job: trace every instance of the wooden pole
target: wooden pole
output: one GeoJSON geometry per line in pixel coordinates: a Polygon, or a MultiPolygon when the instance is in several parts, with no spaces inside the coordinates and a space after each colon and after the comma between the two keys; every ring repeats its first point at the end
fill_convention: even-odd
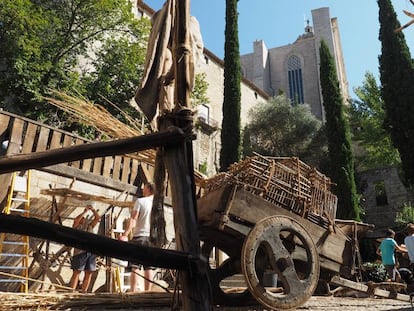
{"type": "MultiPolygon", "coordinates": [[[[165,147],[164,159],[170,180],[172,196],[172,204],[174,208],[174,216],[175,236],[177,249],[183,252],[193,254],[197,258],[201,257],[200,243],[197,220],[193,159],[192,141],[186,141],[179,145],[165,147]]],[[[161,129],[168,127],[171,123],[183,129],[183,131],[192,132],[192,112],[188,109],[190,98],[190,63],[191,51],[189,37],[189,0],[175,0],[175,15],[173,49],[173,57],[175,80],[175,107],[170,119],[161,117],[159,124],[161,129]]],[[[207,271],[207,261],[200,261],[198,267],[192,271],[179,271],[179,279],[183,294],[183,308],[188,311],[193,310],[206,311],[212,309],[211,297],[207,271]]]]}
{"type": "Polygon", "coordinates": [[[33,153],[12,155],[4,157],[0,159],[0,174],[11,172],[44,167],[60,163],[64,163],[83,159],[123,154],[146,150],[152,148],[177,144],[181,143],[187,138],[184,132],[178,128],[167,128],[162,132],[129,138],[121,139],[105,142],[100,142],[85,144],[33,153]]]}
{"type": "Polygon", "coordinates": [[[106,256],[129,261],[136,264],[142,264],[145,266],[152,266],[164,268],[193,271],[199,266],[200,258],[196,258],[194,255],[173,250],[162,249],[137,245],[127,242],[120,241],[81,230],[77,230],[70,227],[58,225],[32,218],[13,215],[0,214],[0,232],[4,232],[30,236],[48,240],[85,250],[101,256],[106,256]]]}

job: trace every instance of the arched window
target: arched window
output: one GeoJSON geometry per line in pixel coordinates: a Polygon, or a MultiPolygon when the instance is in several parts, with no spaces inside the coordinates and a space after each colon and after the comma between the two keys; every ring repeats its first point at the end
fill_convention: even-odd
{"type": "Polygon", "coordinates": [[[304,102],[303,89],[302,70],[301,66],[301,62],[298,56],[294,55],[289,57],[287,64],[289,84],[289,97],[292,103],[296,104],[300,103],[303,104],[304,102]]]}

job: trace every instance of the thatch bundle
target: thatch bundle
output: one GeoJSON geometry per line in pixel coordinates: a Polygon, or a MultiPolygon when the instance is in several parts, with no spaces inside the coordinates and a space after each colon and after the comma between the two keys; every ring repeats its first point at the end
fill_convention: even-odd
{"type": "Polygon", "coordinates": [[[124,308],[129,309],[139,306],[140,308],[151,307],[166,307],[171,306],[173,299],[173,294],[152,292],[145,292],[137,294],[120,294],[98,293],[89,294],[77,293],[43,293],[35,294],[13,293],[0,293],[1,304],[0,305],[0,311],[7,310],[92,310],[113,309],[120,310],[124,308]]]}
{"type": "MultiPolygon", "coordinates": [[[[127,122],[126,124],[115,117],[106,109],[101,105],[92,102],[82,97],[76,97],[60,91],[52,90],[50,91],[54,97],[44,97],[49,103],[71,115],[71,121],[81,123],[92,127],[102,134],[102,136],[111,139],[118,139],[139,136],[144,134],[143,126],[141,120],[136,120],[113,104],[108,102],[110,104],[119,111],[119,112],[127,122]]],[[[142,161],[153,165],[155,161],[155,151],[151,149],[136,153],[136,157],[142,161]]]]}
{"type": "Polygon", "coordinates": [[[85,98],[79,97],[75,97],[63,92],[52,90],[51,92],[56,97],[44,97],[49,103],[70,114],[73,120],[74,121],[94,127],[98,131],[111,138],[124,138],[143,135],[142,124],[134,119],[111,103],[109,103],[119,110],[120,114],[127,120],[128,124],[122,122],[116,118],[101,105],[89,101],[85,98]]]}

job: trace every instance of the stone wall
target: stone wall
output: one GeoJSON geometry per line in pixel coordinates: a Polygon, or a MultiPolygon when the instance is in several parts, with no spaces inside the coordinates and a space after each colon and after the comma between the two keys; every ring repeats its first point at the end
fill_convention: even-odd
{"type": "MultiPolygon", "coordinates": [[[[221,137],[222,107],[224,99],[224,76],[223,61],[206,49],[205,48],[204,59],[200,62],[196,72],[205,74],[208,87],[206,96],[209,98],[209,102],[203,105],[204,112],[201,116],[201,110],[199,110],[196,130],[197,138],[194,142],[194,167],[196,168],[205,165],[207,169],[207,175],[211,176],[217,173],[219,166],[219,158],[221,146],[221,137]]],[[[243,79],[241,85],[241,108],[240,117],[242,127],[248,123],[249,119],[249,113],[252,107],[259,105],[269,99],[268,95],[247,79],[243,79]]]]}
{"type": "Polygon", "coordinates": [[[373,224],[379,228],[391,227],[395,225],[396,214],[402,208],[403,204],[413,200],[400,178],[396,167],[389,167],[387,168],[371,170],[358,173],[360,188],[362,191],[362,205],[365,210],[364,222],[373,224]]]}

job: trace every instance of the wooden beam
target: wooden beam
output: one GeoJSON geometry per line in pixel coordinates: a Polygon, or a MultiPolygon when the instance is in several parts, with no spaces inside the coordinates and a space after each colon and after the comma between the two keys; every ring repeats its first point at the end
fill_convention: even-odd
{"type": "Polygon", "coordinates": [[[135,203],[134,201],[124,201],[116,200],[103,196],[99,196],[88,193],[81,192],[66,188],[52,188],[50,189],[40,189],[40,193],[45,195],[58,196],[64,197],[66,199],[70,199],[80,201],[92,201],[105,203],[107,204],[124,208],[133,208],[135,203]]]}
{"type": "Polygon", "coordinates": [[[0,232],[12,233],[30,236],[52,241],[66,245],[89,251],[95,254],[129,261],[136,264],[142,264],[145,266],[151,266],[170,269],[184,270],[191,274],[199,270],[200,265],[206,265],[205,260],[195,254],[186,253],[173,250],[162,249],[137,245],[127,242],[119,241],[114,239],[65,226],[54,224],[37,219],[13,215],[0,214],[0,232]]]}
{"type": "Polygon", "coordinates": [[[99,142],[72,146],[65,148],[56,149],[33,153],[10,155],[0,159],[0,174],[23,170],[40,168],[45,166],[91,158],[108,156],[131,153],[145,150],[161,146],[169,146],[178,144],[183,142],[188,137],[182,130],[176,127],[172,127],[164,131],[141,136],[116,140],[107,142],[99,142]]]}
{"type": "Polygon", "coordinates": [[[345,287],[370,294],[376,296],[395,299],[403,301],[410,302],[410,295],[401,294],[391,291],[382,289],[375,287],[371,287],[365,284],[352,281],[345,279],[336,275],[331,279],[331,283],[336,285],[345,287]]]}
{"type": "Polygon", "coordinates": [[[58,164],[40,168],[38,170],[68,178],[74,178],[79,181],[81,181],[109,189],[112,189],[118,191],[127,191],[133,194],[137,192],[137,187],[131,184],[123,183],[119,181],[113,180],[112,178],[106,177],[82,170],[62,164],[58,164]]]}

